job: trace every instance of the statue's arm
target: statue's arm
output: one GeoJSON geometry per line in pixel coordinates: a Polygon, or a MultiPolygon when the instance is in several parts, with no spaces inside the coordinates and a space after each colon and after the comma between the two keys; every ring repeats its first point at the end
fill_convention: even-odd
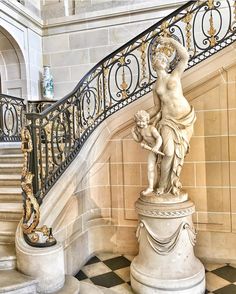
{"type": "Polygon", "coordinates": [[[184,46],[174,39],[172,38],[161,38],[161,43],[168,43],[172,45],[176,50],[180,59],[177,64],[175,68],[172,73],[176,73],[180,76],[181,76],[188,65],[189,55],[187,50],[184,46]]]}

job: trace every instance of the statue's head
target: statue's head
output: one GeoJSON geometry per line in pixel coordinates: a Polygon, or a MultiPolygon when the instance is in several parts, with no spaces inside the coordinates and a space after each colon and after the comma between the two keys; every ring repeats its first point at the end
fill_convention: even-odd
{"type": "Polygon", "coordinates": [[[141,128],[142,128],[148,125],[149,121],[150,121],[150,117],[149,113],[144,110],[140,110],[134,115],[134,119],[137,125],[141,128]]]}
{"type": "Polygon", "coordinates": [[[155,54],[153,58],[153,66],[154,70],[158,71],[159,70],[167,70],[169,66],[169,62],[168,57],[164,54],[165,53],[159,52],[155,54]]]}

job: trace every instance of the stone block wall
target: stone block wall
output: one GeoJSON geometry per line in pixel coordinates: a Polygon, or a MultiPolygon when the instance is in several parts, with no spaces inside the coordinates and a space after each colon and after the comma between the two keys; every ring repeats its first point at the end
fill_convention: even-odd
{"type": "MultiPolygon", "coordinates": [[[[58,99],[72,91],[79,81],[94,65],[116,49],[159,20],[170,13],[180,5],[183,4],[183,1],[170,1],[165,5],[164,1],[159,1],[154,5],[154,1],[148,1],[148,3],[130,1],[132,2],[135,9],[131,10],[132,4],[128,3],[121,5],[124,9],[116,11],[116,7],[104,11],[101,9],[74,16],[47,20],[44,32],[43,41],[43,54],[44,64],[51,66],[55,84],[55,98],[58,99]]],[[[56,1],[55,3],[47,4],[56,5],[56,1]]]]}

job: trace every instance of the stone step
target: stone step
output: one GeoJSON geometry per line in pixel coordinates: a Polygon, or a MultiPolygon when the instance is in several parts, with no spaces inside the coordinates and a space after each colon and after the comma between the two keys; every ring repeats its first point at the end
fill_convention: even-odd
{"type": "Polygon", "coordinates": [[[11,232],[15,234],[16,230],[20,220],[14,221],[4,221],[0,220],[0,225],[1,231],[7,232],[11,232]]]}
{"type": "Polygon", "coordinates": [[[22,194],[21,196],[22,191],[20,187],[1,187],[0,185],[0,203],[5,202],[18,202],[22,203],[22,194]]]}
{"type": "MultiPolygon", "coordinates": [[[[0,244],[0,270],[10,270],[15,268],[16,266],[16,260],[15,245],[13,244],[5,244],[7,245],[0,244]]],[[[1,276],[1,272],[0,272],[0,276],[1,276]]]]}
{"type": "Polygon", "coordinates": [[[15,186],[20,187],[21,181],[21,175],[19,174],[0,174],[0,187],[7,186],[12,187],[10,186],[15,186]]]}
{"type": "Polygon", "coordinates": [[[16,221],[21,219],[22,215],[23,208],[22,203],[6,202],[2,202],[0,206],[0,221],[16,221]]]}
{"type": "Polygon", "coordinates": [[[15,270],[2,270],[0,274],[0,293],[19,294],[36,294],[37,292],[36,287],[37,289],[37,281],[32,278],[22,274],[19,272],[15,270]]]}
{"type": "Polygon", "coordinates": [[[0,154],[22,154],[21,148],[21,144],[20,142],[10,143],[5,143],[1,142],[0,145],[0,154]]]}
{"type": "Polygon", "coordinates": [[[80,289],[79,293],[82,294],[88,294],[86,293],[93,294],[113,294],[118,293],[110,289],[102,287],[99,287],[93,284],[84,282],[80,282],[80,289]]]}
{"type": "Polygon", "coordinates": [[[19,163],[23,164],[24,159],[23,154],[0,154],[0,163],[19,163]]]}
{"type": "Polygon", "coordinates": [[[0,227],[0,245],[3,244],[1,245],[10,244],[14,244],[15,242],[15,233],[11,231],[2,231],[0,227]]]}
{"type": "Polygon", "coordinates": [[[23,165],[19,163],[12,164],[6,163],[0,163],[0,174],[21,174],[23,165]]]}

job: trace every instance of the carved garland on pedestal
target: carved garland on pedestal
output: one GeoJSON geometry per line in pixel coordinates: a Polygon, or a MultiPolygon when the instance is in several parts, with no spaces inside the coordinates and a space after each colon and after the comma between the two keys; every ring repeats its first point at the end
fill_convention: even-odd
{"type": "Polygon", "coordinates": [[[34,175],[28,170],[28,154],[33,150],[32,142],[29,130],[25,126],[21,131],[21,135],[22,143],[21,148],[24,155],[24,162],[23,166],[21,179],[21,183],[23,199],[23,222],[22,227],[25,241],[30,245],[36,247],[48,247],[56,244],[56,241],[52,234],[52,228],[49,228],[45,225],[40,228],[37,228],[40,218],[40,211],[38,202],[33,193],[33,189],[32,180],[34,175]]]}
{"type": "Polygon", "coordinates": [[[195,212],[195,208],[193,205],[190,207],[178,210],[177,209],[175,210],[164,211],[160,209],[156,209],[150,208],[151,209],[145,208],[143,208],[143,205],[138,205],[140,204],[136,203],[136,210],[138,214],[150,217],[169,218],[174,218],[187,216],[192,214],[195,212]]]}
{"type": "Polygon", "coordinates": [[[141,220],[139,224],[136,235],[139,242],[141,235],[141,229],[145,229],[147,237],[147,239],[150,245],[155,252],[160,255],[166,255],[173,251],[177,245],[181,235],[184,230],[186,230],[187,231],[190,242],[193,247],[196,243],[196,234],[197,236],[196,230],[192,227],[191,227],[189,223],[183,222],[181,223],[177,229],[170,237],[164,238],[160,238],[154,234],[145,221],[141,220]]]}

